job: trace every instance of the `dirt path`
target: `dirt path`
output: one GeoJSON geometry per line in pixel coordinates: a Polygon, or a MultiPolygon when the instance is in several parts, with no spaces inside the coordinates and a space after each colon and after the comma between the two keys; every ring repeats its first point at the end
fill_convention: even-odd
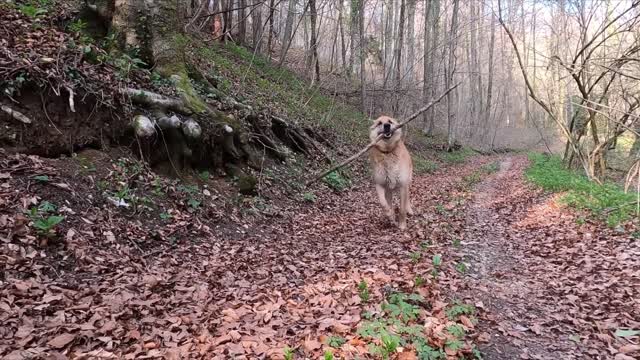
{"type": "MultiPolygon", "coordinates": [[[[487,313],[481,325],[488,334],[488,341],[480,347],[486,359],[554,359],[611,358],[616,353],[612,331],[623,326],[622,321],[632,328],[637,325],[638,315],[632,313],[638,304],[623,287],[628,284],[638,284],[637,275],[620,279],[617,271],[607,265],[613,255],[638,250],[637,241],[632,247],[616,248],[614,245],[626,242],[621,234],[615,235],[601,225],[589,224],[582,226],[575,220],[576,214],[558,208],[553,200],[533,188],[522,179],[527,160],[521,157],[506,157],[501,160],[499,172],[477,185],[473,202],[467,211],[467,220],[464,235],[465,254],[470,260],[472,270],[466,282],[465,295],[480,304],[487,313]],[[621,280],[622,289],[608,288],[613,294],[619,291],[624,301],[614,301],[616,312],[611,308],[611,298],[603,303],[601,292],[585,291],[580,286],[598,286],[575,281],[586,278],[599,284],[604,278],[610,285],[621,280]],[[587,251],[590,240],[597,244],[611,244],[605,249],[587,251]]],[[[625,271],[631,274],[638,265],[629,263],[625,271]]],[[[627,351],[621,351],[616,358],[625,359],[627,351]]],[[[624,342],[617,346],[630,345],[624,342]]]]}
{"type": "Polygon", "coordinates": [[[487,329],[491,337],[488,343],[480,348],[487,359],[509,359],[526,358],[555,359],[569,359],[573,358],[568,348],[572,345],[563,339],[538,336],[527,329],[536,329],[536,321],[541,314],[550,312],[537,299],[539,289],[528,283],[524,255],[515,251],[509,242],[509,233],[512,220],[501,216],[492,206],[494,201],[498,200],[504,191],[514,191],[512,187],[523,185],[514,180],[522,170],[522,162],[509,157],[500,160],[500,172],[476,186],[474,200],[468,211],[467,224],[465,235],[468,240],[466,254],[471,260],[471,269],[468,296],[483,304],[490,315],[490,325],[487,329]]]}

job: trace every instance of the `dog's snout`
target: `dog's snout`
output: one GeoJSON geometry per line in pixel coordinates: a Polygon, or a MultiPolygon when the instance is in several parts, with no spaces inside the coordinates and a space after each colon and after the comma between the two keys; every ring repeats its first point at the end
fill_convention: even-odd
{"type": "Polygon", "coordinates": [[[391,129],[391,125],[390,123],[386,123],[383,125],[383,129],[385,132],[389,132],[391,129]]]}

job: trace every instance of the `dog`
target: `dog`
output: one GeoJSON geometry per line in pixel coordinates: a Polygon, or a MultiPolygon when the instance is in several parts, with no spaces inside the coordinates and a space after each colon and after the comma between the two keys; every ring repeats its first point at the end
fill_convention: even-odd
{"type": "Polygon", "coordinates": [[[392,201],[394,192],[399,193],[400,200],[398,228],[405,230],[407,226],[407,215],[413,215],[410,199],[410,187],[412,180],[413,166],[411,157],[404,143],[403,129],[392,130],[399,123],[394,119],[387,116],[381,116],[374,121],[370,129],[370,140],[375,141],[379,135],[383,136],[369,151],[373,174],[373,179],[376,191],[386,216],[392,223],[396,225],[394,208],[392,201]]]}

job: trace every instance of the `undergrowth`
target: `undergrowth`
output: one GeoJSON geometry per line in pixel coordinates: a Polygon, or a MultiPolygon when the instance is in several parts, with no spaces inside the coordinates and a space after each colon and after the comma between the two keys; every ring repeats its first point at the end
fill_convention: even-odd
{"type": "Polygon", "coordinates": [[[453,164],[460,164],[465,162],[468,158],[475,153],[470,149],[464,147],[459,150],[450,152],[444,152],[439,154],[439,157],[443,162],[453,164]]]}
{"type": "Polygon", "coordinates": [[[196,48],[197,55],[214,65],[215,73],[210,75],[219,79],[218,89],[242,101],[244,96],[251,96],[253,102],[258,106],[271,107],[285,112],[288,117],[298,119],[305,122],[309,125],[317,125],[333,129],[337,135],[354,144],[362,144],[367,139],[362,134],[366,134],[369,125],[366,116],[354,108],[323,94],[317,86],[312,86],[285,67],[281,67],[259,54],[255,54],[246,48],[230,43],[224,45],[210,46],[201,46],[196,48]]]}
{"type": "Polygon", "coordinates": [[[556,156],[548,156],[535,153],[529,154],[530,165],[526,172],[527,179],[547,191],[567,193],[560,200],[565,204],[581,210],[587,210],[596,216],[606,220],[607,224],[612,227],[637,215],[636,209],[635,195],[625,193],[621,187],[612,183],[598,184],[588,180],[588,178],[564,167],[562,160],[556,156]]]}

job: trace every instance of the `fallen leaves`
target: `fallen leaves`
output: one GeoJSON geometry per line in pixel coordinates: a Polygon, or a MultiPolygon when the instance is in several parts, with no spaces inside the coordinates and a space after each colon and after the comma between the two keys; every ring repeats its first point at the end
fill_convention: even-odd
{"type": "Polygon", "coordinates": [[[75,334],[65,333],[64,333],[55,337],[47,342],[48,345],[56,349],[61,349],[65,347],[75,340],[76,336],[75,334]]]}

